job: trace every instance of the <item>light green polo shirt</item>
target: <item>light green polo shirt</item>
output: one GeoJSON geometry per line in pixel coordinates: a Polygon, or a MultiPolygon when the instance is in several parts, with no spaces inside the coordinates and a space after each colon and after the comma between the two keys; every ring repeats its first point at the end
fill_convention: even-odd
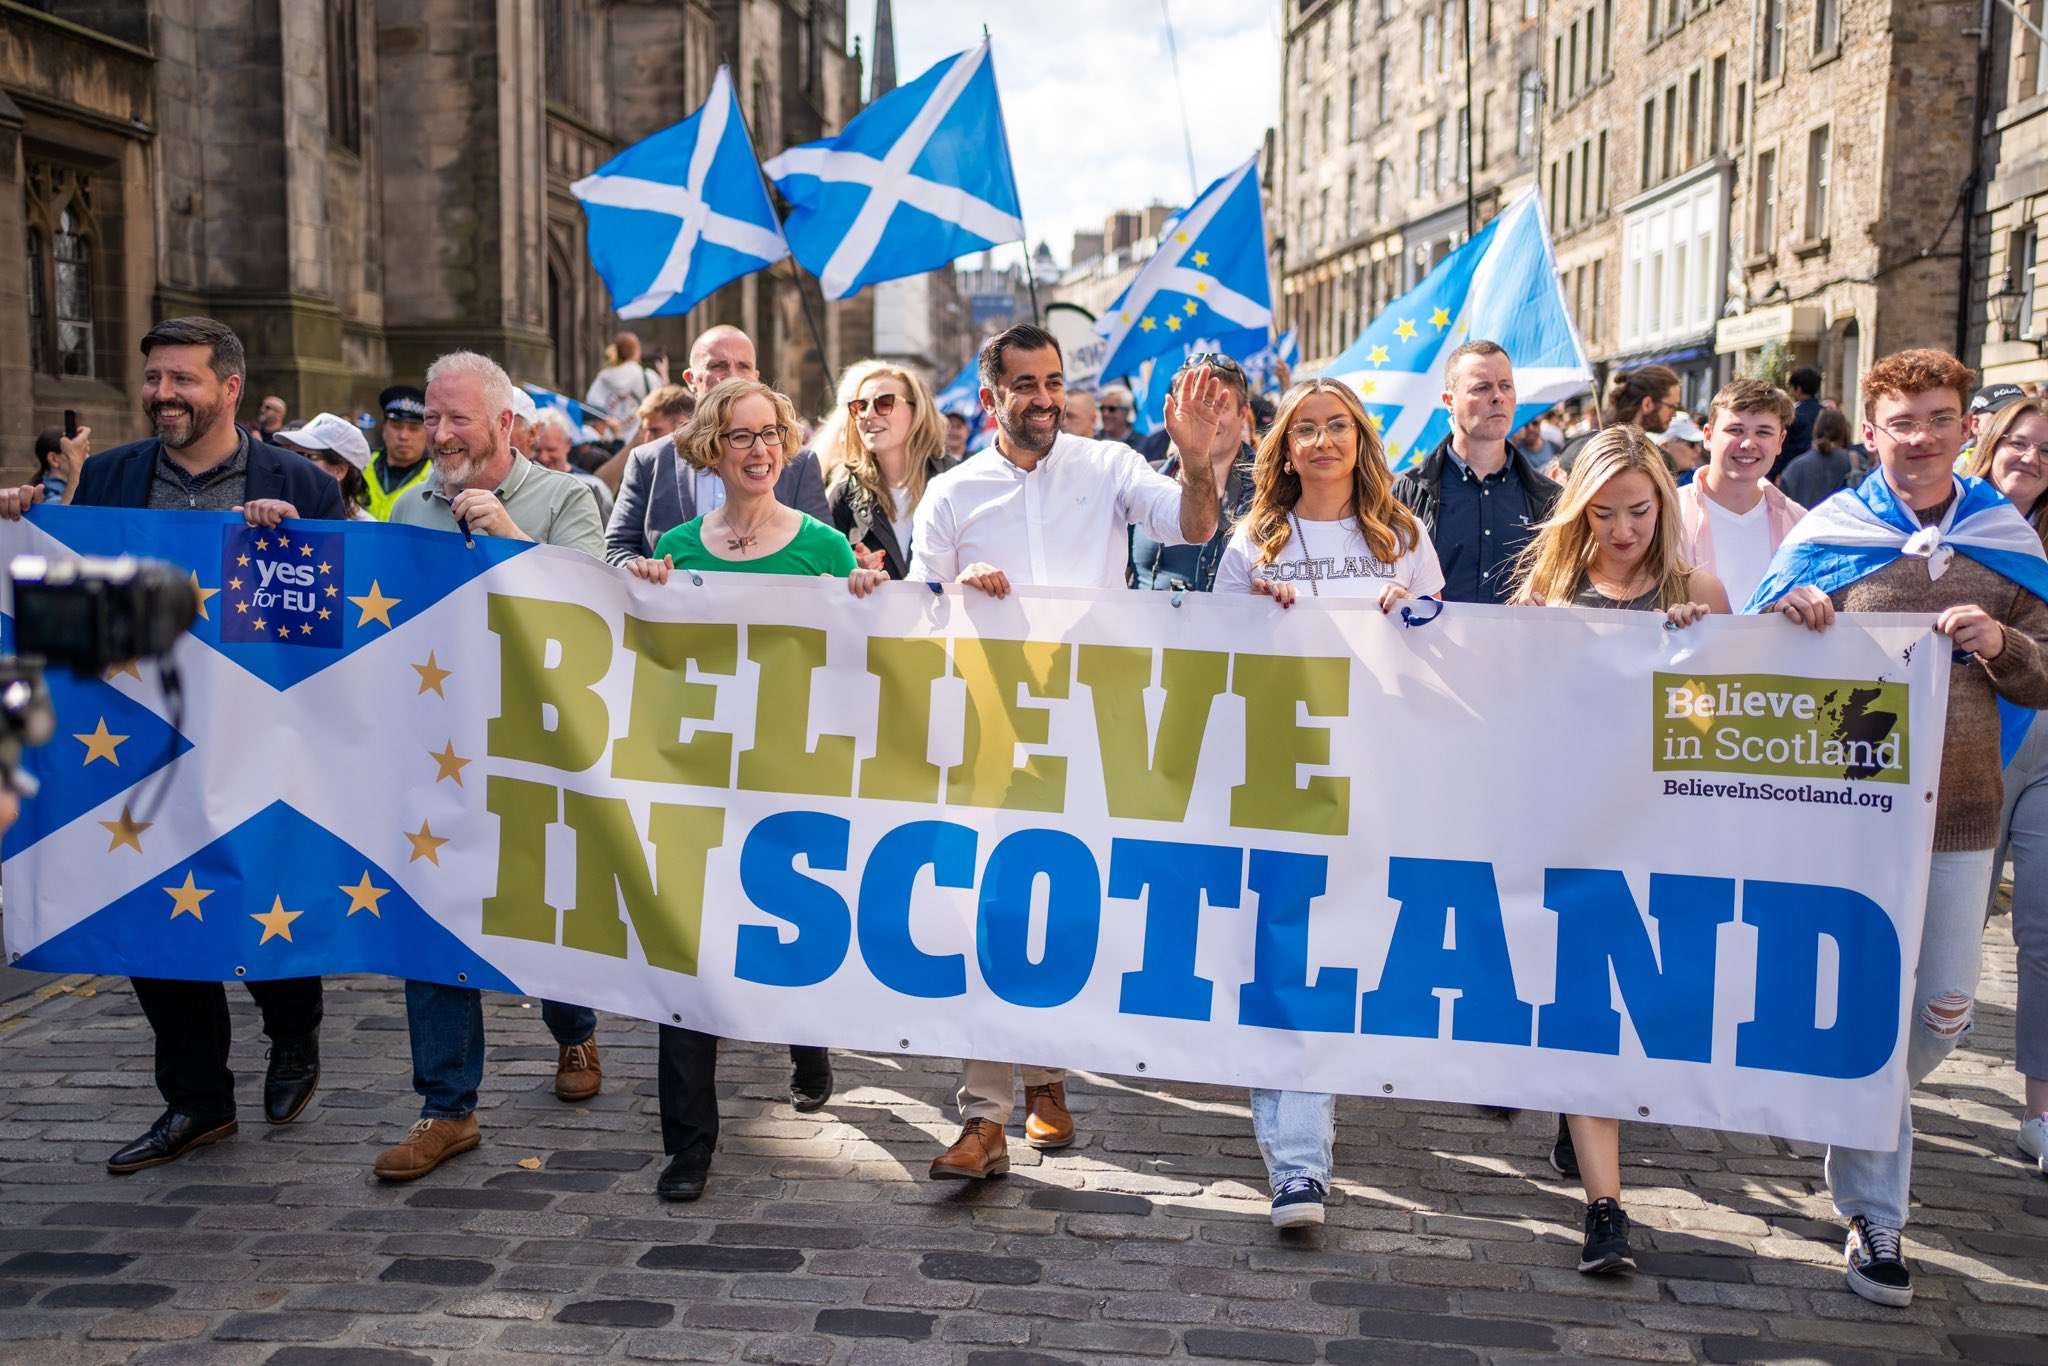
{"type": "MultiPolygon", "coordinates": [[[[593,497],[573,475],[540,467],[515,451],[510,469],[496,492],[515,524],[536,542],[575,549],[600,560],[604,559],[604,536],[593,497]]],[[[389,520],[394,523],[454,532],[460,530],[436,479],[430,479],[425,485],[405,491],[396,501],[389,520]]]]}

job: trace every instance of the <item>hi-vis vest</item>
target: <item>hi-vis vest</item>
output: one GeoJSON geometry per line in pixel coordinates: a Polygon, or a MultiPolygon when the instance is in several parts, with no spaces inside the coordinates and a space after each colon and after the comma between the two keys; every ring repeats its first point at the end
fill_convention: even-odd
{"type": "Polygon", "coordinates": [[[368,513],[378,521],[389,521],[394,507],[400,498],[417,488],[430,475],[432,463],[431,458],[422,459],[414,476],[393,492],[386,493],[375,471],[377,464],[387,458],[381,450],[373,458],[370,469],[364,472],[368,493],[368,513]]]}

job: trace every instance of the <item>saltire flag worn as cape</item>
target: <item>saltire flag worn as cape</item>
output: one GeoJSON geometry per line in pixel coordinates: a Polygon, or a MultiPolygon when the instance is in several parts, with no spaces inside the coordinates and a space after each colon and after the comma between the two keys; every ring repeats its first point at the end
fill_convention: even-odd
{"type": "MultiPolygon", "coordinates": [[[[1906,556],[1926,561],[1930,578],[1938,579],[1958,552],[2048,602],[2048,557],[2034,528],[1989,481],[1955,475],[1955,497],[1941,523],[1926,526],[1903,504],[1880,469],[1874,469],[1854,490],[1841,490],[1815,506],[1787,533],[1744,613],[1765,612],[1796,586],[1813,586],[1828,595],[1906,556]]],[[[2036,713],[2000,698],[2002,760],[2008,763],[2021,745],[2036,713]]]]}

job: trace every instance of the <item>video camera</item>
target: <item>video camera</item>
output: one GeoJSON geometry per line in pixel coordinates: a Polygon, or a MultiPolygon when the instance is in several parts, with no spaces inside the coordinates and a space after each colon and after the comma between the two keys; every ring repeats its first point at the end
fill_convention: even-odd
{"type": "Polygon", "coordinates": [[[23,751],[46,742],[54,732],[55,717],[43,676],[44,665],[63,668],[79,676],[98,677],[116,665],[143,660],[163,661],[196,618],[198,602],[189,574],[167,563],[130,557],[85,557],[50,560],[42,556],[17,556],[9,567],[13,596],[16,654],[0,658],[0,780],[26,795],[33,795],[33,784],[19,768],[23,751]]]}

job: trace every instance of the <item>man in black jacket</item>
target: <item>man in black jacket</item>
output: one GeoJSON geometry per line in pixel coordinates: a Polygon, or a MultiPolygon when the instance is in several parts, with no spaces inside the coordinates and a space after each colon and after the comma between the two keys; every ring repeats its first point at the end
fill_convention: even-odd
{"type": "MultiPolygon", "coordinates": [[[[235,332],[210,318],[188,317],[161,322],[144,337],[143,403],[156,435],[88,458],[80,472],[72,504],[82,506],[240,511],[252,525],[273,526],[289,518],[344,519],[339,483],[302,457],[252,440],[233,420],[245,380],[244,350],[235,332]]],[[[155,1075],[168,1109],[145,1134],[120,1149],[107,1162],[109,1173],[124,1174],[164,1163],[237,1132],[233,1076],[227,1065],[231,1036],[226,994],[220,982],[133,978],[134,993],[155,1033],[155,1075]]],[[[261,1011],[271,1049],[264,1089],[265,1117],[273,1125],[295,1120],[317,1088],[322,989],[319,977],[246,982],[261,1011]]],[[[15,519],[45,495],[38,483],[0,492],[0,517],[15,519]]]]}
{"type": "Polygon", "coordinates": [[[1514,560],[1555,506],[1560,491],[1508,439],[1514,425],[1516,398],[1511,359],[1498,343],[1476,339],[1458,346],[1446,361],[1444,398],[1452,431],[1414,472],[1397,477],[1393,495],[1421,520],[1434,545],[1445,576],[1444,600],[1504,603],[1512,592],[1514,560]]]}

